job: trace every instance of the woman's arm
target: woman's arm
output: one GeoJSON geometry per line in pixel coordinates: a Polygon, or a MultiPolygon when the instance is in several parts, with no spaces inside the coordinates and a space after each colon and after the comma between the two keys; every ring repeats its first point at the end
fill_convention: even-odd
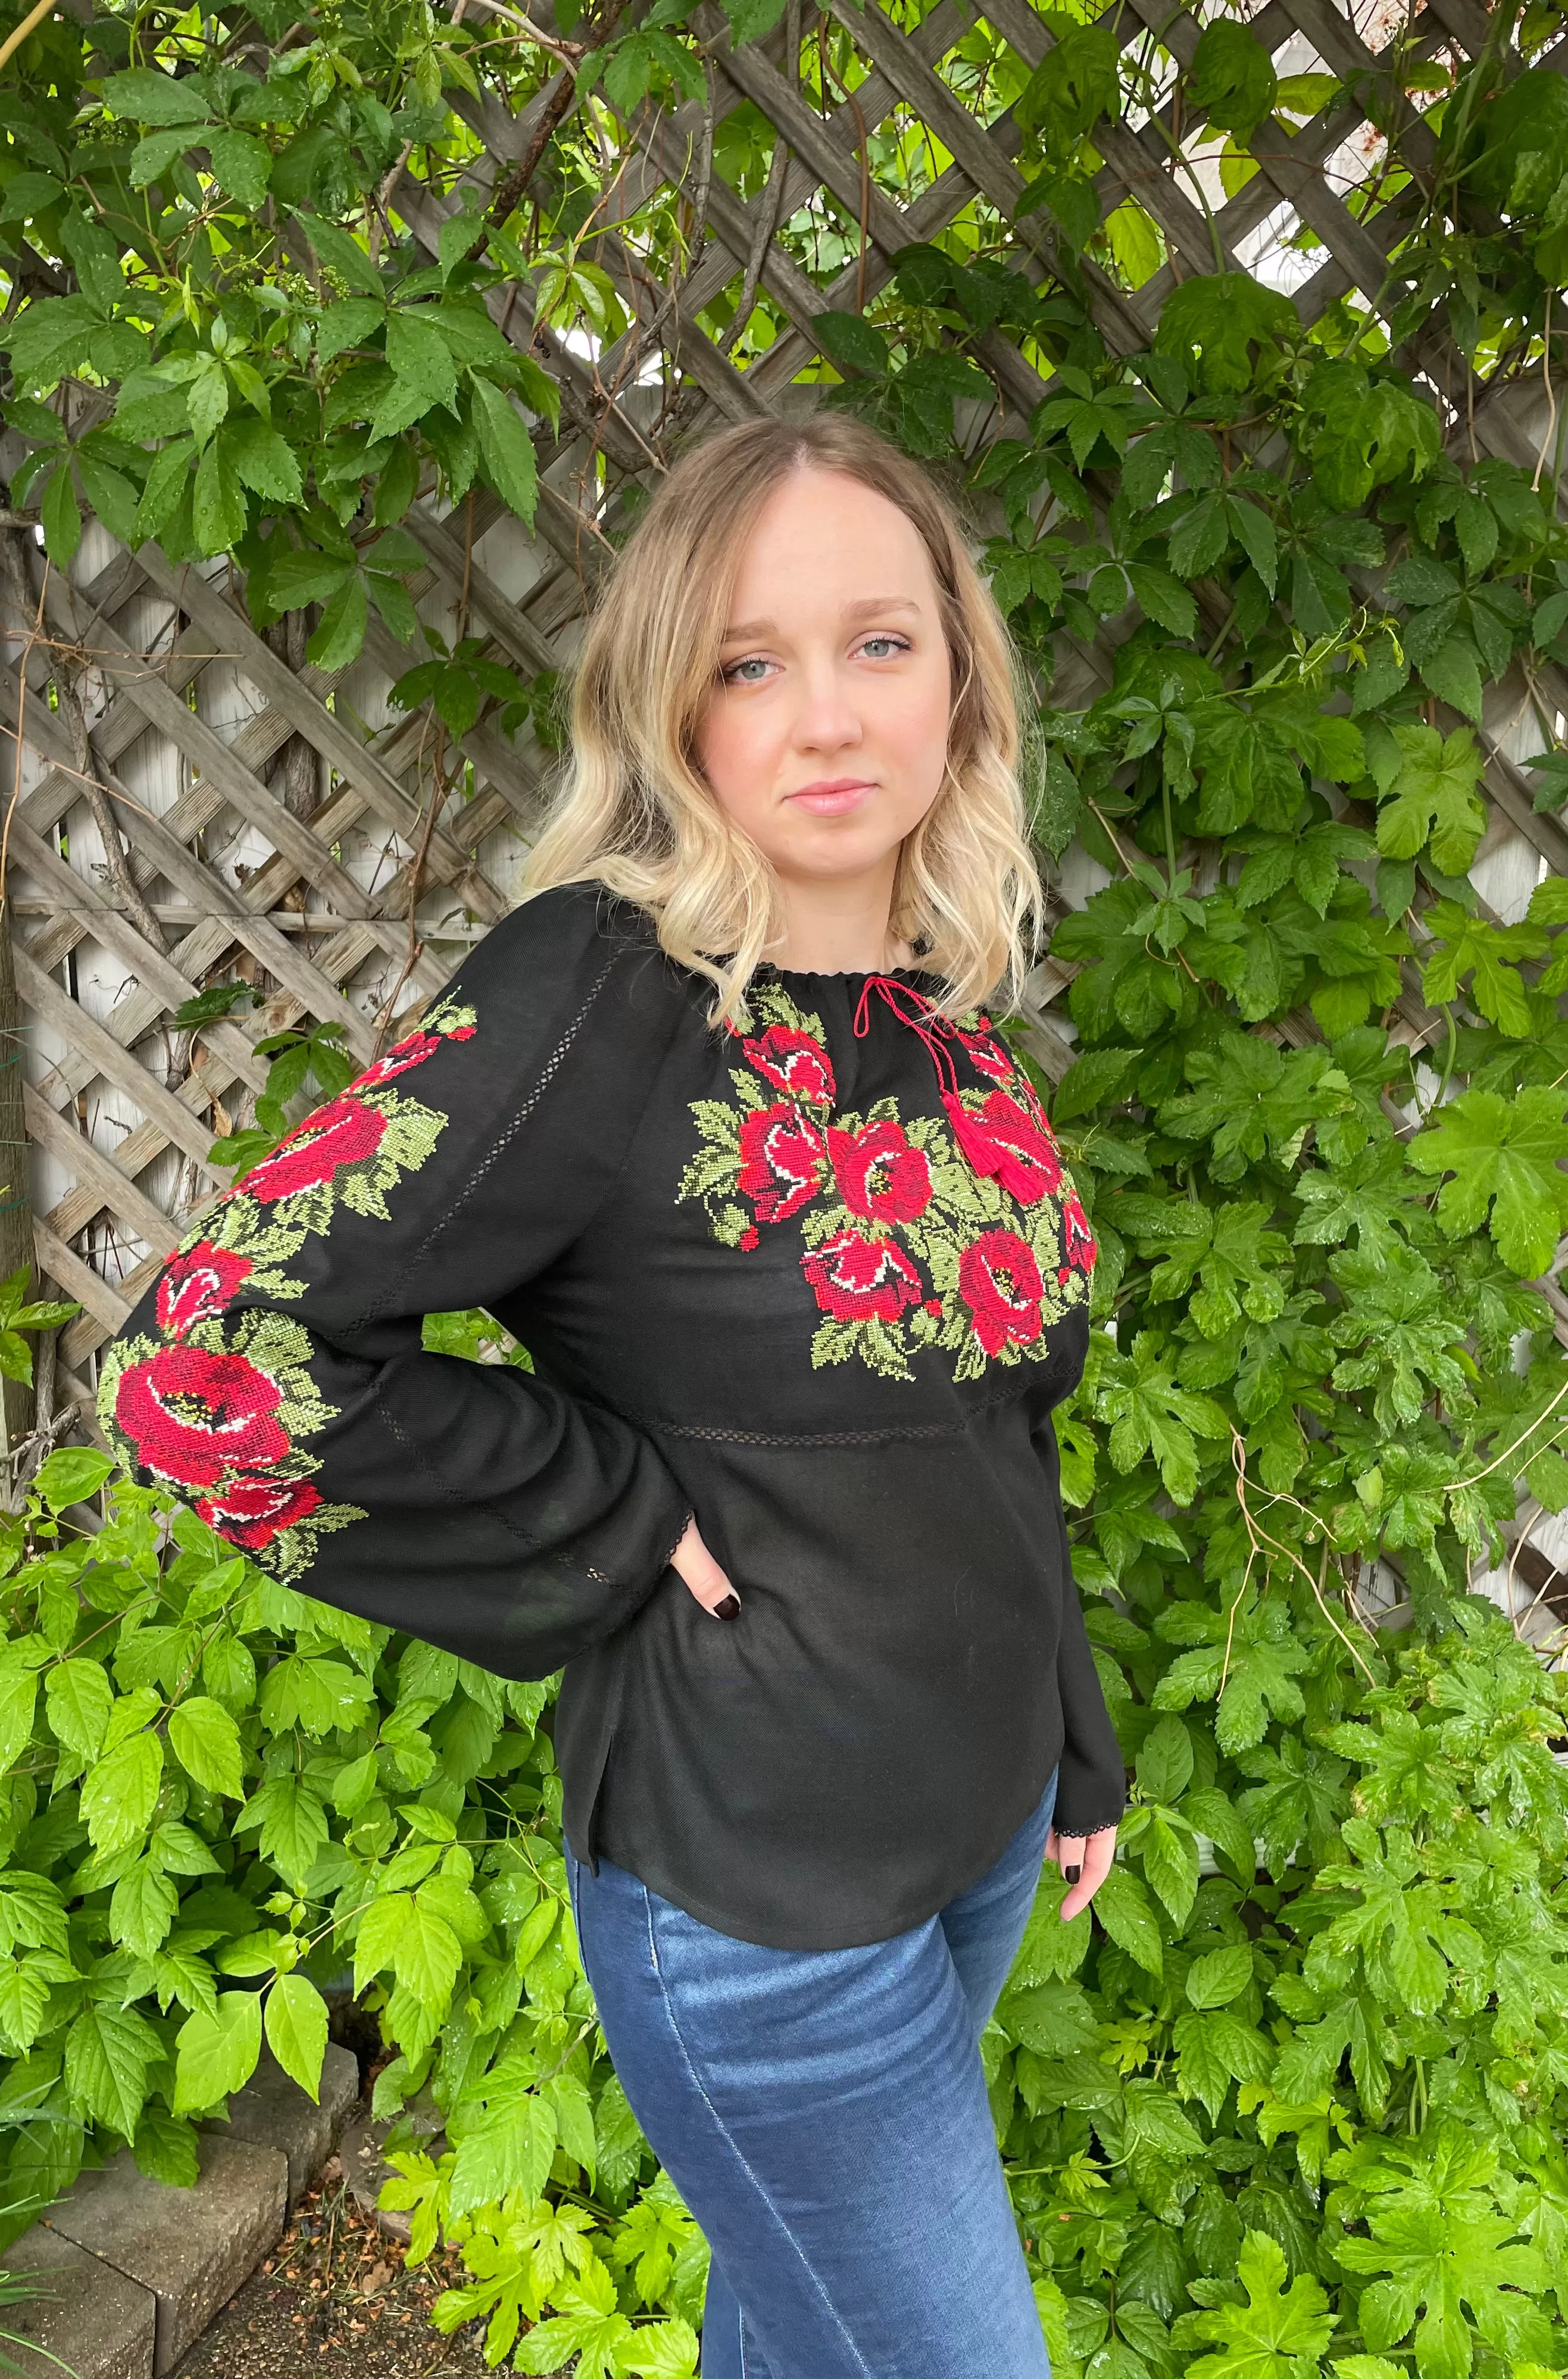
{"type": "Polygon", "coordinates": [[[312,1117],[220,1201],[149,1288],[106,1357],[98,1407],[109,1439],[139,1479],[170,1487],[228,1540],[287,1584],[513,1677],[540,1677],[628,1620],[657,1583],[693,1514],[684,1492],[651,1443],[616,1415],[512,1367],[488,1367],[422,1349],[425,1314],[494,1304],[540,1273],[579,1236],[612,1187],[657,1076],[678,1014],[657,949],[609,938],[597,924],[599,887],[563,887],[524,904],[478,945],[418,1030],[312,1117]]]}
{"type": "Polygon", "coordinates": [[[1066,1733],[1048,1856],[1058,1861],[1071,1888],[1061,1908],[1067,1922],[1087,1904],[1110,1868],[1118,1822],[1126,1804],[1126,1767],[1094,1663],[1073,1575],[1061,1498],[1059,1451],[1049,1415],[1035,1431],[1049,1476],[1060,1546],[1063,1588],[1058,1685],[1066,1733]]]}

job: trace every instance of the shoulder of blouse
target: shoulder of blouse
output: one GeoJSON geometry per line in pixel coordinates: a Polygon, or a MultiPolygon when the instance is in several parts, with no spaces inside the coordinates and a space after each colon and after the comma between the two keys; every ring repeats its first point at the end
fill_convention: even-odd
{"type": "Polygon", "coordinates": [[[669,966],[650,967],[645,961],[662,957],[652,918],[638,906],[595,880],[553,886],[523,900],[500,919],[468,952],[442,996],[443,1002],[472,1000],[500,1015],[558,1014],[577,1005],[573,994],[603,1014],[614,1004],[598,997],[615,975],[634,975],[638,1006],[658,999],[656,977],[675,988],[669,966]]]}

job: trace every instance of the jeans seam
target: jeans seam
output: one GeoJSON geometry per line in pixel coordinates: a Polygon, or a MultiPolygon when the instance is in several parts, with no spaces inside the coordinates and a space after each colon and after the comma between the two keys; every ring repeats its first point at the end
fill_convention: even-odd
{"type": "MultiPolygon", "coordinates": [[[[684,2040],[662,1971],[658,1966],[651,1894],[643,1887],[649,1942],[668,2022],[693,2083],[718,2132],[768,2215],[792,2250],[812,2288],[841,2336],[859,2370],[869,2379],[874,2379],[789,2224],[784,2219],[711,2100],[684,2040]]],[[[742,2357],[744,2352],[743,2313],[740,2324],[742,2357]]]]}

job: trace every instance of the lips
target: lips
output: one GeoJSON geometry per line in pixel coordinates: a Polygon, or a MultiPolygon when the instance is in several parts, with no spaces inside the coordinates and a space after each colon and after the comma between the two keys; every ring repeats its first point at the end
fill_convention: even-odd
{"type": "Polygon", "coordinates": [[[874,789],[865,780],[822,780],[814,785],[802,789],[788,797],[791,803],[821,815],[836,815],[845,814],[862,804],[874,789]]]}

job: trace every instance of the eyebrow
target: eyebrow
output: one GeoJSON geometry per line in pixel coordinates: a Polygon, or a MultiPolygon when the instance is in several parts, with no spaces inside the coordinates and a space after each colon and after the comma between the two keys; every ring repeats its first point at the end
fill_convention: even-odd
{"type": "MultiPolygon", "coordinates": [[[[919,615],[922,607],[911,598],[878,596],[858,599],[845,606],[843,615],[844,624],[850,624],[862,619],[896,610],[902,610],[919,615]]],[[[778,631],[778,622],[773,620],[765,618],[734,624],[727,629],[721,640],[723,644],[756,639],[778,631]]]]}

